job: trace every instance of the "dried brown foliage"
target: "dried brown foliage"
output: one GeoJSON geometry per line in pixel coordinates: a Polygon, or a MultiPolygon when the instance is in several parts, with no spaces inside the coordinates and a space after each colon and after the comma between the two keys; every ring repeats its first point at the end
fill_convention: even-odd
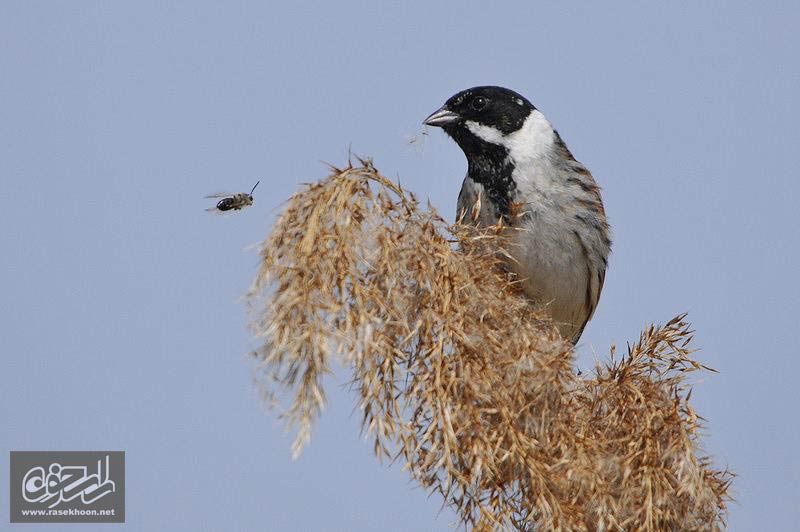
{"type": "Polygon", "coordinates": [[[620,360],[598,367],[590,378],[580,378],[573,370],[574,352],[542,313],[514,291],[514,284],[498,265],[497,255],[485,251],[490,240],[494,249],[503,246],[499,231],[447,225],[430,206],[421,209],[415,197],[381,175],[370,162],[361,160],[294,195],[263,245],[261,267],[250,294],[253,327],[264,343],[257,352],[260,380],[267,393],[292,397],[284,414],[289,426],[299,430],[293,451],[300,452],[326,400],[321,380],[336,358],[351,367],[366,430],[375,437],[375,453],[400,459],[420,484],[441,494],[468,527],[479,529],[604,530],[708,530],[723,527],[731,474],[714,469],[698,447],[699,418],[690,405],[685,375],[704,368],[690,357],[691,331],[681,315],[663,326],[650,326],[620,360]]]}

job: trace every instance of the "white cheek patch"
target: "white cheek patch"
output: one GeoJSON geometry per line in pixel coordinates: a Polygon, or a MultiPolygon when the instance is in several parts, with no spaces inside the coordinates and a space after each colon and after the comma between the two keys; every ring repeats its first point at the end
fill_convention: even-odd
{"type": "Polygon", "coordinates": [[[468,130],[483,141],[502,146],[507,149],[511,159],[519,163],[540,158],[551,150],[554,142],[554,132],[551,125],[541,112],[534,110],[526,119],[520,129],[512,133],[505,135],[496,128],[480,124],[474,121],[466,121],[465,124],[468,130]]]}
{"type": "Polygon", "coordinates": [[[498,145],[505,145],[505,137],[500,131],[493,127],[488,126],[472,121],[466,121],[465,124],[468,130],[483,141],[498,145]]]}
{"type": "Polygon", "coordinates": [[[541,112],[534,110],[526,119],[520,129],[504,137],[503,144],[509,151],[509,157],[519,163],[528,160],[538,159],[550,152],[554,143],[554,131],[551,125],[541,112]]]}

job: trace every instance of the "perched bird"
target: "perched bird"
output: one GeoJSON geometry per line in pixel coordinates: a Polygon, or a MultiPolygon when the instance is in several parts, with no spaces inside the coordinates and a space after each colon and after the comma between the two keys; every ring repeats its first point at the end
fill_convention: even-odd
{"type": "Polygon", "coordinates": [[[507,266],[518,276],[522,289],[529,298],[547,307],[562,336],[576,343],[596,308],[603,285],[611,243],[610,234],[598,185],[584,165],[577,161],[546,117],[524,97],[503,87],[481,86],[458,92],[425,120],[424,124],[442,128],[459,146],[467,157],[468,169],[458,199],[458,218],[484,227],[500,222],[508,227],[507,266]]]}

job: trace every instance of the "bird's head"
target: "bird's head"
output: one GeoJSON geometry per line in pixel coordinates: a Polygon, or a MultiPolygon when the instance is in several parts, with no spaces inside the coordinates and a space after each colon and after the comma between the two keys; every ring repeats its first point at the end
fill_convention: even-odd
{"type": "Polygon", "coordinates": [[[529,101],[519,94],[509,89],[493,86],[482,86],[464,90],[449,98],[443,106],[425,119],[424,124],[439,127],[450,133],[462,128],[467,128],[469,123],[473,123],[486,127],[495,129],[502,134],[509,134],[519,129],[529,115],[535,108],[529,101]]]}
{"type": "Polygon", "coordinates": [[[468,157],[489,148],[486,143],[503,146],[507,143],[506,137],[522,130],[526,125],[526,121],[532,114],[541,115],[527,99],[512,90],[495,86],[481,86],[464,90],[449,98],[443,106],[425,119],[424,124],[441,128],[456,141],[468,157]]]}

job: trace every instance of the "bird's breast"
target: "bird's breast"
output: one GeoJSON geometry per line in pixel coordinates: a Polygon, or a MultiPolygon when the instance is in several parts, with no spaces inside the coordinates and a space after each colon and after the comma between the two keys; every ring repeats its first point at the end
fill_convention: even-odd
{"type": "MultiPolygon", "coordinates": [[[[575,234],[575,221],[567,205],[560,205],[560,195],[555,187],[548,190],[549,183],[540,188],[526,187],[518,188],[510,202],[511,207],[508,219],[506,250],[513,259],[506,262],[508,266],[518,277],[525,294],[538,303],[547,305],[551,315],[564,334],[568,338],[579,329],[586,317],[586,286],[589,281],[583,249],[575,234]]],[[[501,216],[500,208],[487,196],[483,186],[468,177],[464,180],[458,202],[458,212],[465,222],[473,222],[480,226],[496,225],[501,216]]]]}

